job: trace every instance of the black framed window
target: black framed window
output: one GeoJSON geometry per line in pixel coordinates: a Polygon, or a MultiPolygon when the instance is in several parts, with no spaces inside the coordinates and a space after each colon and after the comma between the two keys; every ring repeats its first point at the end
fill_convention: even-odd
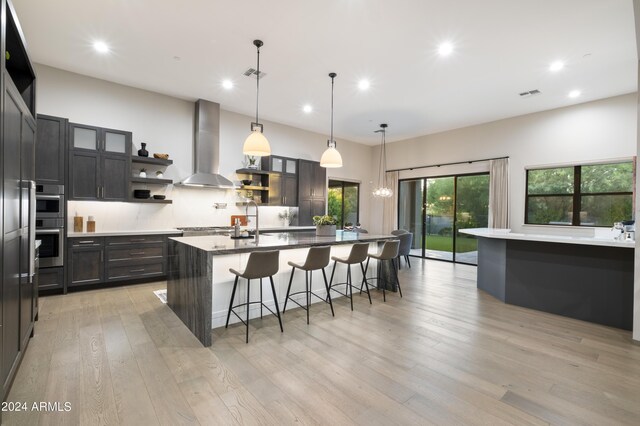
{"type": "Polygon", "coordinates": [[[335,180],[329,180],[328,191],[328,214],[337,218],[337,228],[342,229],[346,226],[354,226],[359,223],[359,183],[335,180]]]}
{"type": "Polygon", "coordinates": [[[525,224],[532,224],[587,226],[611,226],[614,222],[631,219],[633,215],[633,197],[635,185],[635,164],[631,161],[613,163],[585,165],[527,170],[527,187],[525,213],[525,224]]]}

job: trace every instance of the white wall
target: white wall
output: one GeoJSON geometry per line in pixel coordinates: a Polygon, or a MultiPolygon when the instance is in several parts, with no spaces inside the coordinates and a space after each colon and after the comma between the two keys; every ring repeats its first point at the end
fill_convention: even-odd
{"type": "MultiPolygon", "coordinates": [[[[67,118],[73,122],[132,131],[135,152],[146,141],[149,152],[169,153],[175,164],[166,169],[165,177],[178,182],[192,173],[193,160],[194,102],[188,101],[88,77],[37,64],[37,112],[67,118]]],[[[244,209],[235,206],[236,191],[171,187],[166,188],[152,187],[153,193],[164,193],[175,202],[170,205],[156,205],[133,203],[69,202],[69,215],[96,216],[97,230],[136,229],[161,229],[179,226],[196,226],[229,225],[230,215],[242,213],[244,209]],[[226,202],[229,207],[224,210],[216,210],[212,204],[216,202],[226,202]]],[[[274,154],[319,161],[326,146],[327,136],[271,122],[263,122],[274,154]]],[[[249,132],[250,117],[222,110],[221,119],[220,173],[235,181],[239,180],[234,171],[243,166],[242,144],[249,132]]],[[[328,176],[363,182],[362,193],[369,194],[369,178],[372,147],[338,139],[338,147],[343,156],[345,167],[338,169],[328,169],[328,176]]],[[[285,209],[281,207],[261,207],[261,217],[263,225],[281,225],[276,214],[285,209]]],[[[369,210],[368,196],[361,196],[361,212],[369,210]]]]}
{"type": "MultiPolygon", "coordinates": [[[[635,156],[637,151],[637,94],[630,94],[503,120],[388,144],[388,169],[510,156],[510,222],[513,230],[523,231],[530,226],[524,226],[525,167],[598,161],[605,159],[628,158],[635,156]]],[[[475,163],[470,165],[465,164],[449,168],[431,168],[411,171],[415,176],[430,176],[477,171],[481,164],[475,163]]],[[[373,213],[370,218],[373,231],[380,230],[381,223],[373,213]]],[[[545,227],[544,232],[561,232],[567,230],[556,227],[545,227]]],[[[377,158],[377,148],[373,155],[377,158]]]]}

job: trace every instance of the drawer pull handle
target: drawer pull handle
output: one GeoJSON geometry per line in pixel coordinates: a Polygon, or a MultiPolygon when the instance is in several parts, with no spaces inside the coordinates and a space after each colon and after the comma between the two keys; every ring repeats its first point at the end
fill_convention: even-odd
{"type": "Polygon", "coordinates": [[[93,240],[85,240],[83,241],[78,241],[78,244],[92,244],[96,242],[93,240]]]}
{"type": "Polygon", "coordinates": [[[143,268],[139,269],[136,269],[130,270],[130,273],[143,272],[146,270],[143,268]]]}
{"type": "Polygon", "coordinates": [[[144,251],[141,251],[137,252],[130,252],[130,255],[144,255],[145,253],[144,251]]]}
{"type": "Polygon", "coordinates": [[[141,242],[146,241],[146,239],[144,238],[133,238],[131,239],[130,240],[130,241],[141,242]]]}

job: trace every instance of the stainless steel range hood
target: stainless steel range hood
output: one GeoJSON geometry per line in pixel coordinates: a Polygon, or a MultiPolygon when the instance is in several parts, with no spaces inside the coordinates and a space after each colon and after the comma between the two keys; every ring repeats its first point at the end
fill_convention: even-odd
{"type": "Polygon", "coordinates": [[[225,177],[219,174],[220,122],[220,104],[199,99],[195,104],[195,127],[194,150],[194,173],[190,176],[180,182],[178,185],[194,187],[227,189],[231,189],[235,188],[234,183],[225,177]]]}

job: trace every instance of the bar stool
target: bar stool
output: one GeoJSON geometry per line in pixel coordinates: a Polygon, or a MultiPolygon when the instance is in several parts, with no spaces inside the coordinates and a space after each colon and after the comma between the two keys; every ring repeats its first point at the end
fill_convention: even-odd
{"type": "MultiPolygon", "coordinates": [[[[375,279],[378,281],[378,288],[380,288],[380,281],[382,270],[382,261],[391,261],[393,273],[395,277],[400,295],[402,298],[402,293],[395,263],[395,259],[398,257],[400,241],[398,240],[389,240],[384,242],[382,249],[379,253],[368,254],[367,259],[366,270],[368,267],[370,259],[374,259],[378,260],[377,273],[377,277],[367,278],[364,280],[375,279]]],[[[386,302],[386,294],[384,285],[382,286],[383,294],[383,301],[386,302]]],[[[362,285],[361,290],[362,292],[362,285]]]]}
{"type": "Polygon", "coordinates": [[[245,270],[240,272],[232,268],[228,270],[235,275],[236,275],[232,292],[225,328],[228,327],[230,316],[232,312],[246,325],[246,343],[248,343],[249,331],[249,321],[250,305],[260,303],[260,316],[262,319],[262,308],[263,306],[278,318],[281,331],[283,333],[283,328],[276,295],[273,277],[278,271],[279,267],[279,251],[260,251],[250,253],[245,270]],[[262,279],[269,276],[276,311],[275,313],[267,306],[262,301],[262,279]],[[233,305],[239,277],[247,279],[247,298],[246,302],[235,306],[233,305]],[[250,300],[251,279],[260,279],[260,300],[252,302],[250,300]],[[246,321],[241,318],[234,310],[241,306],[246,306],[246,321]]]}
{"type": "Polygon", "coordinates": [[[303,265],[289,261],[288,265],[292,266],[292,269],[283,310],[283,315],[286,310],[288,300],[290,300],[306,311],[307,319],[307,324],[309,324],[309,309],[311,302],[311,295],[312,295],[329,304],[331,308],[332,316],[335,316],[326,275],[324,268],[329,264],[331,246],[310,247],[305,261],[303,265]],[[327,298],[321,297],[314,293],[312,287],[312,276],[314,270],[322,270],[325,286],[327,293],[327,298]],[[294,275],[296,268],[305,271],[305,290],[292,293],[290,292],[294,275]],[[297,301],[291,297],[302,293],[306,293],[306,307],[297,302],[297,301]]]}
{"type": "Polygon", "coordinates": [[[364,266],[364,262],[367,258],[369,243],[357,243],[352,246],[349,257],[343,258],[332,256],[331,258],[334,262],[331,277],[329,284],[329,290],[332,290],[350,299],[351,309],[353,311],[353,286],[351,274],[351,265],[358,264],[359,262],[363,275],[363,279],[361,287],[365,285],[370,304],[372,304],[368,284],[365,278],[366,276],[366,269],[364,266]],[[337,263],[347,264],[347,282],[332,284],[337,263]],[[346,285],[344,294],[332,287],[338,285],[346,285]]]}

